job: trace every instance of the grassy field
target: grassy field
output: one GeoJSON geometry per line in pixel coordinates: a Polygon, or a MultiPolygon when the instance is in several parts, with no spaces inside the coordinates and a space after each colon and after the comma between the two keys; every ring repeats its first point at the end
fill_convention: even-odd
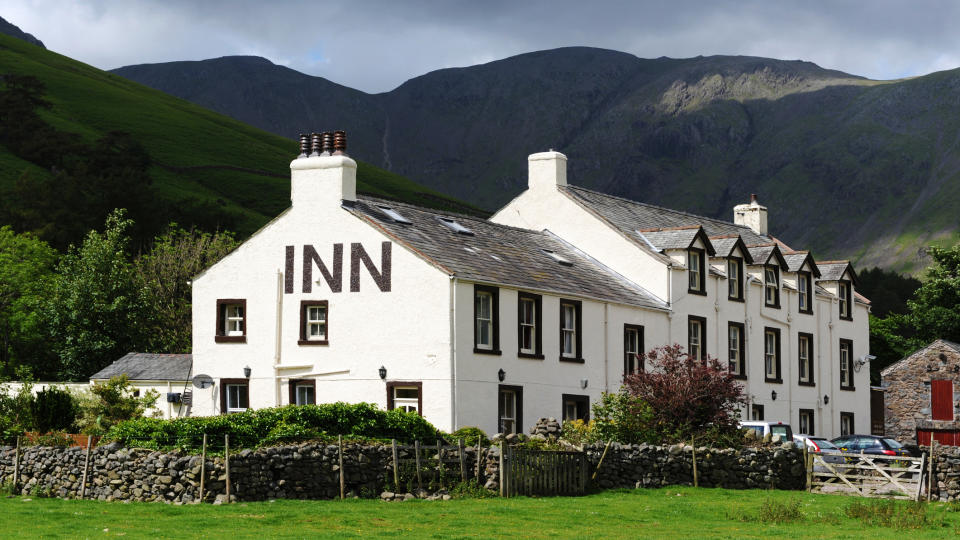
{"type": "Polygon", "coordinates": [[[812,538],[950,538],[960,533],[960,512],[956,505],[934,503],[923,507],[925,515],[920,517],[909,502],[890,508],[874,501],[842,496],[789,492],[741,491],[676,487],[663,489],[612,491],[580,498],[463,499],[448,501],[383,502],[375,500],[320,501],[283,501],[235,504],[226,506],[172,506],[148,503],[115,503],[22,498],[0,498],[0,534],[4,538],[98,538],[102,537],[159,538],[307,538],[322,537],[355,538],[407,536],[417,538],[492,538],[515,537],[544,538],[754,538],[777,536],[812,538]],[[877,525],[884,515],[901,520],[900,524],[877,525]]]}

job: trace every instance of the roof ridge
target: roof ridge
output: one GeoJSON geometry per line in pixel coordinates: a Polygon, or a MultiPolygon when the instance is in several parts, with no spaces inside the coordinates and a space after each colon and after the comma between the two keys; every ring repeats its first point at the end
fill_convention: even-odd
{"type": "Polygon", "coordinates": [[[362,202],[366,204],[370,204],[377,205],[376,201],[380,200],[391,203],[391,207],[403,207],[438,216],[446,216],[460,218],[499,228],[517,231],[534,235],[543,236],[543,231],[541,231],[494,222],[484,218],[451,212],[420,206],[414,204],[396,201],[380,199],[375,197],[364,195],[362,199],[358,196],[358,202],[362,202]]]}
{"type": "Polygon", "coordinates": [[[817,264],[820,265],[841,264],[850,264],[850,260],[829,260],[827,261],[818,261],[817,264]]]}
{"type": "MultiPolygon", "coordinates": [[[[674,209],[656,205],[605,193],[574,185],[569,184],[563,188],[583,191],[609,198],[619,200],[638,205],[692,217],[708,221],[736,227],[753,231],[749,227],[720,219],[707,217],[689,212],[674,209]]],[[[768,235],[760,235],[763,236],[770,236],[768,235]]]]}
{"type": "Polygon", "coordinates": [[[708,236],[708,239],[720,239],[739,238],[743,238],[738,234],[728,234],[724,235],[720,235],[708,236]]]}
{"type": "Polygon", "coordinates": [[[692,225],[669,227],[663,227],[644,229],[637,229],[637,232],[643,233],[652,232],[661,232],[681,230],[685,230],[702,229],[702,226],[698,224],[699,225],[692,225]]]}

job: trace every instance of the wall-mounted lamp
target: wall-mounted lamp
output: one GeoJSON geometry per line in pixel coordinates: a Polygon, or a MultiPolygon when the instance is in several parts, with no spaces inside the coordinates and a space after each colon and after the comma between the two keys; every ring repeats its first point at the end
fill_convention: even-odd
{"type": "Polygon", "coordinates": [[[774,402],[777,398],[777,393],[774,389],[771,393],[771,397],[774,402]]]}
{"type": "Polygon", "coordinates": [[[243,368],[244,377],[249,379],[251,377],[251,373],[252,371],[250,367],[248,366],[247,366],[243,368]]]}
{"type": "Polygon", "coordinates": [[[829,399],[828,395],[824,395],[823,400],[824,405],[825,405],[829,403],[829,399]]]}
{"type": "Polygon", "coordinates": [[[387,374],[387,369],[383,366],[381,366],[378,371],[379,375],[379,377],[383,380],[386,378],[387,374]]]}
{"type": "Polygon", "coordinates": [[[506,373],[501,367],[498,372],[498,379],[501,383],[502,382],[505,380],[506,373]]]}
{"type": "Polygon", "coordinates": [[[581,387],[582,389],[586,389],[588,385],[588,380],[586,379],[582,379],[580,382],[581,387]]]}

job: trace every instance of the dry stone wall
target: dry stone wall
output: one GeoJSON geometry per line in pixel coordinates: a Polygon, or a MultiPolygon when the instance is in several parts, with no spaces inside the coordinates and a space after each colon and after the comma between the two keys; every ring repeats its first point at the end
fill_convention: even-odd
{"type": "MultiPolygon", "coordinates": [[[[91,449],[86,499],[152,501],[179,504],[197,502],[200,497],[201,456],[132,448],[111,444],[91,449]]],[[[278,498],[301,499],[332,499],[340,496],[338,447],[334,445],[306,444],[241,451],[230,456],[231,500],[252,501],[278,498]]],[[[427,496],[460,481],[458,450],[445,450],[447,461],[442,484],[438,481],[437,462],[421,454],[422,490],[417,489],[411,451],[399,450],[401,486],[394,485],[392,450],[389,445],[344,444],[345,495],[400,500],[427,496]]],[[[802,452],[789,443],[779,447],[744,450],[697,448],[699,485],[733,488],[803,489],[805,480],[802,452]]],[[[595,445],[584,448],[593,473],[601,465],[593,489],[625,487],[656,487],[693,484],[691,446],[620,445],[613,443],[600,465],[604,445],[595,445]]],[[[80,497],[85,455],[84,448],[42,447],[35,446],[22,449],[17,493],[72,498],[80,497]]],[[[226,495],[227,474],[223,457],[207,457],[204,502],[224,502],[226,495]]],[[[493,491],[499,490],[499,447],[481,448],[479,484],[493,491]]],[[[0,446],[0,484],[13,484],[15,448],[0,446]]],[[[464,464],[468,479],[477,478],[476,447],[464,448],[464,464]]]]}

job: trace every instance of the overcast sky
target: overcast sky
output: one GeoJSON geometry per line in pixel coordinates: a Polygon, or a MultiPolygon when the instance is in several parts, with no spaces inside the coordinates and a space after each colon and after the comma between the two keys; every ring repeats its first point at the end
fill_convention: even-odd
{"type": "Polygon", "coordinates": [[[628,52],[644,58],[734,54],[808,60],[825,67],[877,79],[891,79],[960,67],[960,2],[924,0],[795,1],[765,0],[638,1],[556,0],[547,1],[413,0],[268,1],[264,0],[3,0],[0,16],[42,40],[49,49],[104,69],[133,64],[212,58],[229,55],[258,55],[300,71],[371,93],[388,91],[408,79],[436,69],[477,64],[525,52],[574,45],[602,47],[628,52]]]}

